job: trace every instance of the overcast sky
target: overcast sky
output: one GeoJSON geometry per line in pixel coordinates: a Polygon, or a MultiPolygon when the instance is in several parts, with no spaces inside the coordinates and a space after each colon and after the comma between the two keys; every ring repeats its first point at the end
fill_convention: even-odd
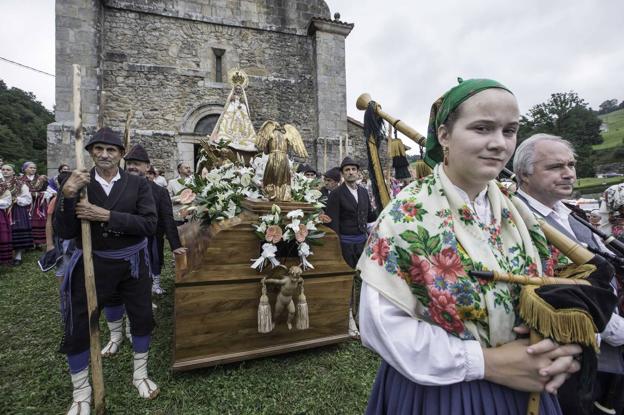
{"type": "MultiPolygon", "coordinates": [[[[608,98],[624,99],[624,53],[622,27],[624,12],[624,0],[528,0],[518,1],[496,0],[438,0],[432,1],[410,0],[328,0],[331,13],[340,12],[342,21],[356,24],[346,42],[347,88],[348,114],[362,120],[362,113],[355,109],[355,100],[359,94],[366,91],[392,115],[405,121],[420,132],[425,133],[431,102],[456,83],[456,78],[488,77],[501,81],[516,94],[523,114],[532,106],[548,99],[551,93],[574,90],[594,108],[608,98]]],[[[54,74],[54,0],[0,0],[0,56],[49,72],[54,74]]],[[[18,67],[0,60],[0,77],[9,85],[33,92],[49,109],[54,102],[54,78],[18,67]]]]}

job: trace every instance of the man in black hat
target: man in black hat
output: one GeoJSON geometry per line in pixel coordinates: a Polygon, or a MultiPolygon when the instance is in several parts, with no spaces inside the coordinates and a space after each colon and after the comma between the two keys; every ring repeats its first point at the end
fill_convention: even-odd
{"type": "MultiPolygon", "coordinates": [[[[156,234],[148,239],[149,246],[151,267],[153,282],[152,292],[159,295],[163,293],[160,283],[160,275],[164,261],[164,236],[166,236],[172,251],[175,255],[180,255],[186,253],[186,248],[182,247],[179,237],[177,228],[173,217],[172,202],[168,192],[166,188],[160,186],[153,181],[149,181],[150,186],[157,210],[158,221],[156,234]]],[[[147,172],[151,168],[149,158],[145,149],[140,144],[136,144],[124,158],[126,161],[126,170],[131,174],[145,177],[147,172]]]]}
{"type": "Polygon", "coordinates": [[[343,259],[354,269],[358,260],[363,251],[367,236],[367,224],[376,221],[376,215],[371,206],[368,191],[356,184],[359,177],[359,165],[351,158],[347,156],[341,163],[340,170],[345,182],[329,194],[326,213],[333,220],[328,224],[340,237],[343,259]]]}
{"type": "Polygon", "coordinates": [[[298,172],[303,173],[306,178],[312,179],[316,179],[317,177],[317,172],[308,164],[298,166],[300,167],[298,172]]]}
{"type": "Polygon", "coordinates": [[[68,414],[88,414],[90,410],[91,388],[88,379],[89,349],[90,337],[82,255],[81,220],[88,220],[91,224],[93,259],[98,304],[107,304],[116,292],[120,295],[132,325],[134,360],[133,382],[141,397],[152,399],[160,392],[157,386],[147,375],[147,361],[151,334],[154,324],[151,302],[151,281],[149,269],[147,238],[156,232],[157,220],[156,210],[150,187],[144,178],[128,174],[118,167],[124,150],[120,136],[109,128],[101,128],[85,146],[96,166],[90,171],[75,169],[60,191],[54,219],[55,230],[63,240],[75,238],[77,247],[67,267],[61,290],[61,303],[65,326],[65,331],[60,350],[67,355],[73,386],[73,401],[68,414]],[[79,199],[80,190],[86,186],[89,201],[79,199]]]}
{"type": "MultiPolygon", "coordinates": [[[[156,234],[148,238],[148,247],[152,280],[152,293],[160,295],[163,291],[160,285],[160,275],[164,261],[164,236],[166,235],[172,251],[176,256],[186,253],[186,248],[182,247],[173,217],[171,200],[167,190],[152,181],[148,181],[157,211],[158,220],[156,234]]],[[[123,321],[122,317],[124,313],[123,304],[120,297],[116,296],[104,309],[111,335],[109,341],[102,350],[102,355],[106,357],[114,355],[118,352],[123,339],[123,321]]],[[[142,177],[151,169],[149,157],[146,150],[138,143],[128,153],[124,158],[126,162],[126,170],[129,174],[142,177]]],[[[126,332],[131,340],[129,323],[126,328],[126,332]]]]}
{"type": "Polygon", "coordinates": [[[321,192],[325,198],[328,198],[330,193],[334,190],[340,185],[341,176],[340,167],[333,167],[327,171],[324,175],[324,185],[322,189],[321,187],[321,192]]]}

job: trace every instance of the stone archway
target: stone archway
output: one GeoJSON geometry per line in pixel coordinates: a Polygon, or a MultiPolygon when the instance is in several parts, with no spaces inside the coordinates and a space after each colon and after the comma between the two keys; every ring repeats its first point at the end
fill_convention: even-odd
{"type": "Polygon", "coordinates": [[[183,118],[179,132],[176,138],[178,149],[178,153],[180,158],[179,162],[185,162],[189,163],[194,171],[198,155],[201,140],[211,133],[219,117],[223,110],[223,104],[209,103],[207,104],[202,104],[188,111],[183,118]]]}

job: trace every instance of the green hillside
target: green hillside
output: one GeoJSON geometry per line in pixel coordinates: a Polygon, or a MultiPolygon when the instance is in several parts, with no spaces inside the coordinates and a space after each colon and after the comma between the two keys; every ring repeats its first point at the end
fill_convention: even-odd
{"type": "Polygon", "coordinates": [[[602,144],[593,146],[594,151],[598,151],[615,148],[624,145],[624,108],[607,114],[598,116],[602,121],[606,123],[608,127],[608,131],[602,133],[604,141],[602,144]]]}

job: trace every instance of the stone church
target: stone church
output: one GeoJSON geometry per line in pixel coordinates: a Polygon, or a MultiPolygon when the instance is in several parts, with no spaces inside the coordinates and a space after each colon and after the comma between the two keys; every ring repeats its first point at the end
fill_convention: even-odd
{"type": "Polygon", "coordinates": [[[253,124],[257,130],[264,121],[271,119],[295,125],[303,136],[310,157],[307,161],[321,170],[339,163],[338,144],[351,134],[350,146],[365,151],[359,122],[347,118],[345,62],[345,40],[354,26],[332,17],[328,5],[321,0],[65,0],[56,2],[56,122],[48,126],[48,166],[52,172],[62,161],[74,165],[72,130],[72,63],[82,66],[82,118],[88,134],[92,134],[98,124],[123,132],[127,111],[134,111],[130,129],[132,144],[141,143],[147,148],[155,165],[171,177],[180,160],[193,164],[197,158],[200,140],[212,131],[231,88],[227,80],[227,72],[233,68],[241,68],[249,75],[249,85],[246,90],[253,124]]]}

